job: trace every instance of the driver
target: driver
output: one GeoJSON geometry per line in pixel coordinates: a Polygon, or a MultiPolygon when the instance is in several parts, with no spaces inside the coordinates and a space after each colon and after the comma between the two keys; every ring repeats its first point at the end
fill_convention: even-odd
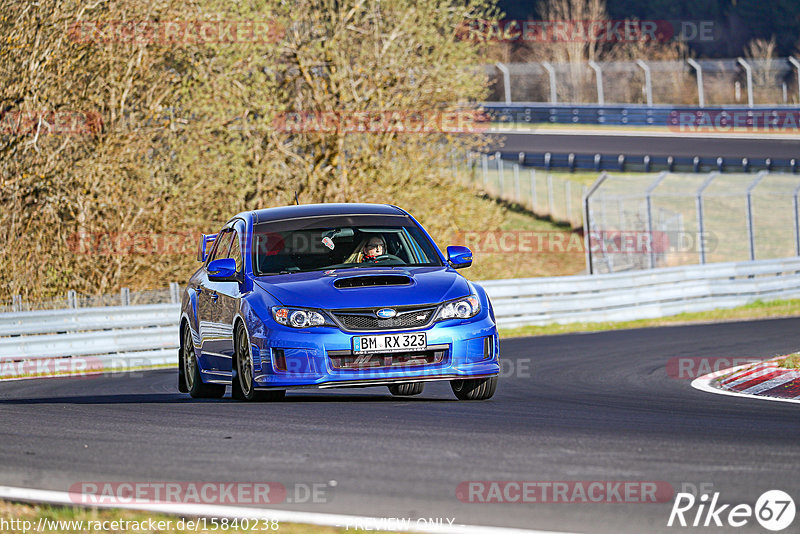
{"type": "Polygon", "coordinates": [[[375,262],[379,256],[386,254],[386,246],[384,238],[380,234],[369,238],[365,244],[362,253],[362,262],[375,262]]]}

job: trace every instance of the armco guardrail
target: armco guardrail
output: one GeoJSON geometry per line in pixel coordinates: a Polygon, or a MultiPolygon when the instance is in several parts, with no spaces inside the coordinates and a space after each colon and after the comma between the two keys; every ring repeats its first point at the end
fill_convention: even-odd
{"type": "MultiPolygon", "coordinates": [[[[492,300],[498,325],[506,327],[555,323],[617,321],[650,318],[742,305],[758,300],[800,298],[800,258],[666,268],[616,274],[482,281],[492,300]]],[[[14,377],[53,369],[41,362],[68,362],[91,360],[91,368],[103,370],[175,364],[178,341],[179,304],[155,304],[149,305],[40,311],[0,314],[0,377],[14,377]],[[27,366],[17,365],[21,362],[32,364],[27,366]]],[[[62,369],[86,367],[66,365],[62,369]]]]}
{"type": "Polygon", "coordinates": [[[800,297],[800,258],[737,263],[725,263],[665,268],[615,274],[486,281],[480,283],[490,294],[498,324],[505,327],[577,322],[622,321],[662,317],[687,312],[697,312],[743,305],[759,300],[770,300],[800,297]]]}
{"type": "Polygon", "coordinates": [[[50,375],[58,372],[119,370],[150,367],[174,363],[179,342],[177,323],[179,304],[152,304],[147,305],[49,310],[0,314],[0,378],[15,378],[32,375],[50,375]]]}
{"type": "Polygon", "coordinates": [[[711,117],[728,116],[731,122],[734,114],[740,115],[738,127],[756,127],[771,124],[770,117],[777,126],[784,123],[786,114],[797,113],[797,107],[780,105],[750,107],[745,105],[713,106],[708,107],[677,105],[660,105],[650,106],[638,104],[556,104],[531,102],[506,104],[491,102],[487,102],[480,105],[493,122],[504,124],[570,124],[593,125],[634,126],[654,126],[679,128],[681,124],[680,119],[688,114],[698,117],[711,117]]]}

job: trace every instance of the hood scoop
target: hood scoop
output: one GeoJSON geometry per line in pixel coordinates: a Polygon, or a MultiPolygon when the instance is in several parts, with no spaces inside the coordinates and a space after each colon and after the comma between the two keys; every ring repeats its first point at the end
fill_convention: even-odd
{"type": "Polygon", "coordinates": [[[412,281],[410,277],[405,275],[367,275],[363,276],[358,276],[339,278],[336,279],[333,284],[335,288],[340,289],[354,288],[376,286],[387,286],[410,285],[412,281]]]}

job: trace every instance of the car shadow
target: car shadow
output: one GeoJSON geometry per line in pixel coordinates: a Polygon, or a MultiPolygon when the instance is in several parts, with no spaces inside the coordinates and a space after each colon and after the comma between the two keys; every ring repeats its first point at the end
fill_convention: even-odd
{"type": "Polygon", "coordinates": [[[81,395],[17,398],[8,398],[0,399],[0,405],[37,405],[60,404],[90,405],[141,404],[227,403],[232,405],[237,404],[245,405],[252,404],[271,405],[298,403],[366,403],[447,402],[457,402],[456,399],[416,397],[393,397],[387,394],[324,394],[297,394],[289,393],[282,401],[268,401],[248,403],[233,400],[228,393],[223,399],[194,399],[185,394],[177,393],[125,393],[106,395],[81,395]]]}

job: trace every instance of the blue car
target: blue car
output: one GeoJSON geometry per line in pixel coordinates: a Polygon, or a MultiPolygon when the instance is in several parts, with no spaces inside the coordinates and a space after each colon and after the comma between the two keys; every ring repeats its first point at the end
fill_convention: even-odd
{"type": "Polygon", "coordinates": [[[204,264],[192,275],[182,297],[180,325],[179,390],[196,398],[221,398],[230,384],[235,400],[281,400],[287,389],[387,386],[393,396],[420,395],[426,381],[449,381],[458,400],[485,400],[493,396],[499,372],[499,342],[493,309],[485,291],[456,272],[472,264],[472,254],[467,247],[448,246],[446,259],[425,230],[408,212],[391,205],[355,204],[318,204],[281,207],[241,213],[229,220],[219,233],[202,236],[197,257],[204,264]]]}

